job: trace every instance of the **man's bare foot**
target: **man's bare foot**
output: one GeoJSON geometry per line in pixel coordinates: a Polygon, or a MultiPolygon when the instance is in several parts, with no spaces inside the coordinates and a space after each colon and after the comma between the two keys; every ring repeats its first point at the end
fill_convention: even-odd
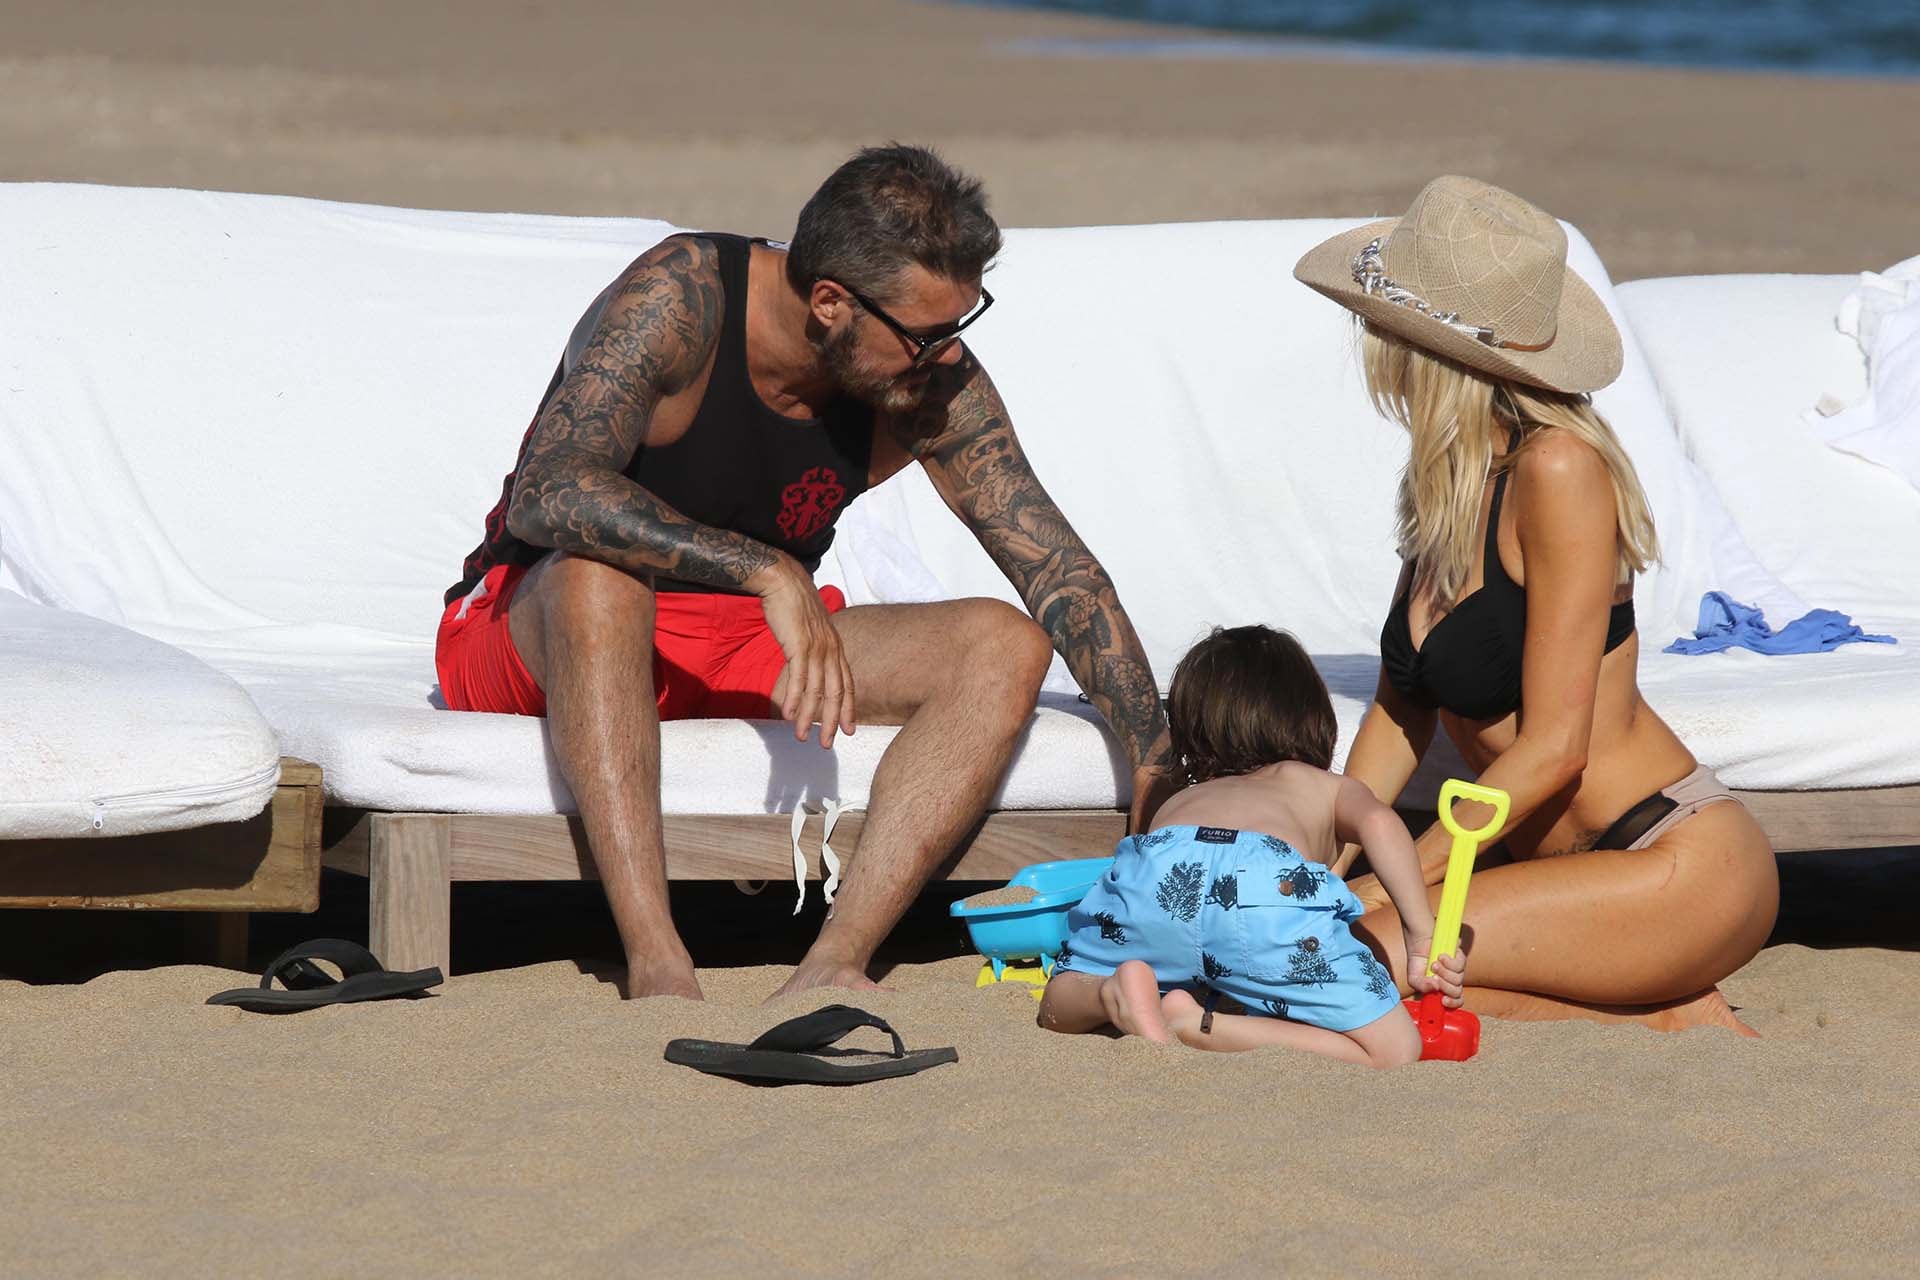
{"type": "Polygon", "coordinates": [[[1110,1022],[1124,1034],[1137,1035],[1156,1043],[1169,1044],[1174,1040],[1161,1011],[1161,997],[1153,970],[1143,962],[1134,960],[1123,962],[1114,973],[1102,981],[1099,991],[1102,1006],[1110,1022]]]}
{"type": "Polygon", "coordinates": [[[1640,1022],[1661,1031],[1679,1031],[1702,1027],[1720,1027],[1749,1038],[1759,1038],[1759,1034],[1739,1018],[1717,988],[1711,988],[1695,996],[1656,1008],[1640,1016],[1640,1022]]]}
{"type": "Polygon", "coordinates": [[[678,996],[694,1000],[704,1000],[690,957],[683,950],[677,957],[657,958],[630,957],[623,997],[630,1000],[658,996],[678,996]]]}
{"type": "Polygon", "coordinates": [[[840,987],[858,990],[890,990],[868,978],[864,966],[835,960],[817,959],[810,956],[803,959],[789,978],[769,999],[822,987],[840,987]]]}

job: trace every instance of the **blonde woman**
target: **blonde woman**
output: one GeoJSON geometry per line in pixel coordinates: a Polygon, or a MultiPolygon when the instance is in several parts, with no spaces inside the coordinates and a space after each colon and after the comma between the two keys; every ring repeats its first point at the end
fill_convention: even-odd
{"type": "MultiPolygon", "coordinates": [[[[1745,1031],[1715,985],[1754,956],[1772,929],[1779,897],[1774,855],[1760,826],[1647,705],[1637,688],[1632,578],[1657,559],[1656,534],[1635,468],[1588,397],[1620,373],[1621,340],[1598,296],[1565,265],[1566,236],[1554,218],[1508,192],[1462,177],[1440,177],[1423,189],[1406,215],[1329,239],[1302,258],[1294,274],[1360,317],[1367,387],[1376,407],[1408,429],[1412,450],[1398,496],[1398,539],[1404,567],[1381,638],[1382,678],[1345,767],[1385,802],[1395,802],[1441,725],[1485,783],[1509,791],[1513,805],[1501,838],[1511,861],[1475,874],[1467,913],[1472,979],[1467,1005],[1494,1016],[1632,1018],[1670,1029],[1712,1023],[1745,1031]]],[[[1370,909],[1361,924],[1406,990],[1402,929],[1379,886],[1363,876],[1352,887],[1370,909]]],[[[1428,885],[1441,881],[1448,840],[1437,824],[1416,842],[1428,885]]]]}

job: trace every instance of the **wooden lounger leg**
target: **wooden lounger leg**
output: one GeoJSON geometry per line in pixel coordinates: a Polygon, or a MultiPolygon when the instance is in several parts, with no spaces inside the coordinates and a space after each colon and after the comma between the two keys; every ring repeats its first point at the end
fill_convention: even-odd
{"type": "Polygon", "coordinates": [[[436,814],[372,814],[368,858],[370,905],[369,949],[391,970],[406,971],[436,966],[450,976],[450,905],[451,831],[448,816],[436,814]]]}
{"type": "Polygon", "coordinates": [[[183,918],[189,953],[195,961],[223,968],[244,971],[249,970],[249,914],[243,911],[186,913],[183,918]]]}

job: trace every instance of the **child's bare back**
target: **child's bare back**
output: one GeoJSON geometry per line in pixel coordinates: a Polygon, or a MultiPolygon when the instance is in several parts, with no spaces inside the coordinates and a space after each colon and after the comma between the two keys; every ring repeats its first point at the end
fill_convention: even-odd
{"type": "Polygon", "coordinates": [[[1257,831],[1284,840],[1310,861],[1329,863],[1338,849],[1335,833],[1336,803],[1343,778],[1300,761],[1281,761],[1242,775],[1217,778],[1183,789],[1161,806],[1152,827],[1199,825],[1257,831]]]}

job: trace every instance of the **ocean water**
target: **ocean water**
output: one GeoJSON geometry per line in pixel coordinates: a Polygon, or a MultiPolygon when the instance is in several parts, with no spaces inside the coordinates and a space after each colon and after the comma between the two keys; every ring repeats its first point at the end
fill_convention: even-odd
{"type": "Polygon", "coordinates": [[[1306,51],[1300,41],[1329,42],[1339,51],[1384,50],[1476,56],[1594,59],[1638,63],[1902,77],[1920,76],[1920,0],[954,0],[977,6],[1066,11],[1169,24],[1169,41],[1059,40],[1025,42],[1037,52],[1148,56],[1177,53],[1193,56],[1247,57],[1306,51]]]}

